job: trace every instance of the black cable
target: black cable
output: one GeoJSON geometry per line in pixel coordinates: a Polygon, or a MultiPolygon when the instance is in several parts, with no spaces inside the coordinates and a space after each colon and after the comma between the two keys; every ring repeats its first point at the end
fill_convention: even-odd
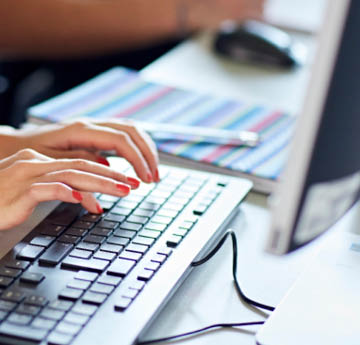
{"type": "MultiPolygon", "coordinates": [[[[203,258],[197,261],[192,262],[191,266],[195,267],[203,264],[212,258],[219,250],[225,242],[230,235],[232,239],[233,255],[233,263],[232,272],[236,290],[242,300],[248,304],[256,307],[262,309],[272,311],[276,308],[255,301],[249,298],[245,295],[241,289],[236,275],[237,269],[237,262],[238,256],[236,235],[233,230],[229,229],[225,233],[221,239],[211,251],[203,258]]],[[[214,324],[207,326],[203,328],[176,335],[155,339],[144,341],[140,341],[135,344],[140,345],[147,345],[157,343],[164,342],[198,334],[207,331],[211,329],[220,328],[226,328],[241,327],[253,325],[259,325],[264,324],[264,321],[254,321],[256,322],[232,323],[224,323],[214,324]]]]}
{"type": "Polygon", "coordinates": [[[212,251],[202,259],[198,261],[193,262],[191,265],[195,267],[203,264],[213,257],[218,251],[222,246],[228,237],[231,236],[232,241],[233,253],[233,260],[232,273],[235,285],[237,292],[242,300],[247,303],[258,308],[263,309],[269,311],[274,311],[275,308],[255,301],[247,297],[243,292],[238,281],[237,276],[237,267],[238,257],[237,242],[236,235],[233,230],[229,229],[220,240],[212,251]]]}
{"type": "Polygon", "coordinates": [[[210,325],[206,327],[199,329],[180,334],[172,336],[161,338],[146,341],[142,341],[135,343],[138,345],[146,345],[173,340],[189,336],[192,336],[202,332],[208,331],[208,330],[216,328],[226,328],[241,327],[255,325],[260,325],[264,324],[264,321],[257,321],[255,322],[233,323],[222,323],[210,325]]]}

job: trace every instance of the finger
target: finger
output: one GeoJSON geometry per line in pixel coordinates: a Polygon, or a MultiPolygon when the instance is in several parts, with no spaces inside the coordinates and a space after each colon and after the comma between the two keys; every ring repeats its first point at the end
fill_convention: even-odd
{"type": "Polygon", "coordinates": [[[30,149],[23,149],[12,155],[0,161],[0,169],[3,169],[13,164],[14,162],[19,161],[35,161],[33,160],[40,161],[51,161],[52,159],[34,150],[30,149]]]}
{"type": "Polygon", "coordinates": [[[81,172],[85,172],[105,177],[109,179],[115,180],[129,185],[134,189],[138,188],[140,184],[139,180],[135,178],[126,176],[125,175],[114,170],[109,167],[89,161],[80,159],[63,159],[59,160],[55,160],[35,162],[29,162],[25,161],[17,162],[16,163],[21,171],[25,171],[36,179],[44,175],[54,172],[70,170],[75,170],[81,172]]]}
{"type": "Polygon", "coordinates": [[[135,144],[139,149],[146,160],[151,171],[152,175],[154,181],[159,182],[158,163],[158,155],[155,143],[153,141],[148,134],[143,131],[139,129],[130,121],[126,123],[120,123],[117,121],[110,121],[106,122],[97,122],[96,124],[100,126],[110,127],[117,130],[126,132],[130,137],[135,144]]]}
{"type": "Polygon", "coordinates": [[[83,198],[82,203],[81,201],[82,206],[90,212],[90,213],[99,214],[103,213],[103,211],[99,203],[96,199],[94,195],[91,193],[83,192],[82,194],[83,198]]]}
{"type": "Polygon", "coordinates": [[[78,190],[88,192],[100,192],[116,196],[123,197],[129,194],[130,188],[128,185],[121,183],[113,179],[93,174],[88,172],[69,169],[70,170],[63,170],[51,172],[39,177],[38,180],[40,182],[58,182],[66,184],[71,187],[78,190]]]}

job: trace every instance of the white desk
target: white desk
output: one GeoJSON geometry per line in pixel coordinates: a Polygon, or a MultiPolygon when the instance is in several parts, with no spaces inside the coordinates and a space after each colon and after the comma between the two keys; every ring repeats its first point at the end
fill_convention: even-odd
{"type": "MultiPolygon", "coordinates": [[[[307,66],[291,71],[282,71],[278,69],[264,68],[235,64],[217,56],[211,50],[211,34],[205,33],[183,43],[141,71],[142,75],[150,81],[162,82],[170,85],[242,99],[252,99],[279,107],[295,114],[299,111],[303,99],[315,45],[314,37],[302,34],[296,34],[296,38],[304,42],[309,48],[309,58],[307,66]]],[[[185,332],[219,322],[239,322],[263,320],[263,318],[245,307],[239,300],[232,282],[231,269],[232,250],[229,242],[212,260],[203,266],[196,268],[160,314],[148,331],[144,339],[157,338],[185,332]]],[[[242,204],[240,213],[232,223],[232,227],[237,231],[239,243],[239,279],[245,292],[253,299],[275,306],[277,305],[319,245],[317,242],[289,256],[280,258],[270,256],[263,252],[263,244],[269,225],[269,214],[264,196],[252,193],[246,202],[242,204]]],[[[184,344],[198,345],[209,344],[255,344],[253,333],[230,330],[222,330],[183,340],[184,344]]],[[[256,327],[249,328],[251,332],[256,331],[256,327]]]]}

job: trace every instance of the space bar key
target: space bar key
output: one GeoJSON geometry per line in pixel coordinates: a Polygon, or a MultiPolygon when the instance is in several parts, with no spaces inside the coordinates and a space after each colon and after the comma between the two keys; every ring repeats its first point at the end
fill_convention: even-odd
{"type": "MultiPolygon", "coordinates": [[[[32,344],[37,343],[41,343],[47,335],[48,331],[43,329],[33,328],[27,326],[21,325],[17,325],[6,322],[0,325],[0,340],[1,340],[1,336],[5,336],[11,338],[21,339],[29,341],[32,344]]],[[[1,344],[6,342],[1,341],[1,344]]]]}
{"type": "Polygon", "coordinates": [[[89,260],[72,257],[66,257],[62,262],[61,267],[63,268],[78,269],[96,272],[100,273],[104,271],[105,269],[109,264],[109,262],[104,260],[96,259],[87,259],[89,260]]]}

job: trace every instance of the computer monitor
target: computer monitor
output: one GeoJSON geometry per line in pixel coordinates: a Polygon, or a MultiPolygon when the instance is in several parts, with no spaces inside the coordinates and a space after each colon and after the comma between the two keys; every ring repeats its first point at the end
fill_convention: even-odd
{"type": "Polygon", "coordinates": [[[318,50],[312,71],[306,99],[299,117],[287,164],[277,192],[272,201],[272,224],[267,246],[267,251],[278,254],[284,254],[304,245],[320,235],[344,215],[359,198],[360,176],[360,14],[360,0],[329,0],[326,16],[320,33],[318,50]]]}

